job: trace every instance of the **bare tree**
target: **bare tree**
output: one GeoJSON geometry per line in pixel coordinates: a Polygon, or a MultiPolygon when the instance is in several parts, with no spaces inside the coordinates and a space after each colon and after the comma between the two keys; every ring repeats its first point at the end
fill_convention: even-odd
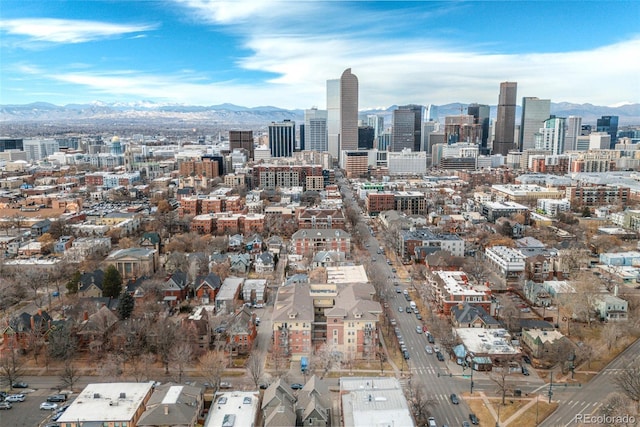
{"type": "Polygon", "coordinates": [[[427,425],[428,418],[431,414],[432,410],[439,402],[434,398],[427,396],[425,392],[425,389],[418,381],[414,380],[410,382],[408,390],[410,407],[415,417],[417,425],[427,425]]]}
{"type": "Polygon", "coordinates": [[[262,358],[254,352],[249,358],[247,364],[247,369],[249,373],[250,377],[254,383],[257,388],[264,372],[264,362],[262,358]]]}
{"type": "Polygon", "coordinates": [[[61,360],[71,360],[75,355],[78,344],[76,335],[72,330],[71,325],[67,322],[49,332],[48,337],[48,352],[50,357],[61,360]]]}
{"type": "Polygon", "coordinates": [[[322,378],[331,370],[335,363],[339,362],[339,358],[337,353],[326,343],[316,352],[315,359],[316,365],[322,369],[322,373],[321,378],[322,378]]]}
{"type": "Polygon", "coordinates": [[[150,353],[146,353],[133,357],[129,357],[126,368],[126,373],[134,378],[138,382],[150,379],[150,368],[155,361],[155,356],[150,353]]]}
{"type": "Polygon", "coordinates": [[[193,348],[191,344],[187,342],[180,342],[171,348],[170,355],[170,360],[174,363],[177,370],[177,382],[181,384],[183,377],[186,366],[192,361],[194,355],[193,352],[193,348]]]}
{"type": "Polygon", "coordinates": [[[12,389],[13,385],[16,381],[23,373],[23,361],[16,340],[10,336],[6,343],[4,351],[0,352],[0,377],[9,385],[9,389],[12,389]]]}
{"type": "Polygon", "coordinates": [[[162,362],[165,369],[165,374],[169,374],[169,366],[171,350],[176,341],[177,331],[177,326],[170,319],[166,318],[153,324],[151,349],[156,353],[162,362]]]}
{"type": "Polygon", "coordinates": [[[615,322],[608,322],[602,329],[601,337],[602,336],[607,347],[607,350],[611,350],[614,346],[619,338],[623,337],[622,325],[615,322]]]}
{"type": "Polygon", "coordinates": [[[636,407],[636,413],[640,413],[640,362],[637,361],[632,363],[614,378],[614,383],[621,392],[635,403],[636,407]]]}
{"type": "Polygon", "coordinates": [[[498,320],[502,321],[506,328],[510,331],[518,331],[520,328],[520,321],[522,314],[520,310],[512,300],[508,298],[503,298],[501,302],[501,307],[498,312],[498,320]]]}
{"type": "MultiPolygon", "coordinates": [[[[627,420],[630,418],[624,416],[633,413],[634,402],[624,394],[620,393],[610,393],[604,401],[599,411],[601,415],[605,416],[610,420],[627,420]]],[[[610,424],[612,426],[636,426],[635,422],[631,420],[631,424],[622,423],[610,424]]]]}
{"type": "Polygon", "coordinates": [[[223,352],[215,351],[208,351],[199,358],[199,362],[201,374],[211,385],[211,387],[217,390],[226,365],[226,358],[223,352]]]}
{"type": "Polygon", "coordinates": [[[501,395],[502,400],[501,404],[505,406],[505,400],[507,392],[511,389],[507,379],[510,373],[509,368],[509,360],[505,360],[498,367],[494,367],[491,373],[490,378],[497,386],[498,390],[501,395]]]}
{"type": "Polygon", "coordinates": [[[115,382],[123,373],[124,354],[117,352],[112,352],[103,357],[99,368],[100,376],[110,378],[115,382]]]}
{"type": "Polygon", "coordinates": [[[80,378],[80,374],[79,370],[75,364],[71,362],[67,362],[69,363],[65,363],[62,371],[60,375],[60,379],[63,386],[68,388],[72,390],[79,379],[80,378]]]}

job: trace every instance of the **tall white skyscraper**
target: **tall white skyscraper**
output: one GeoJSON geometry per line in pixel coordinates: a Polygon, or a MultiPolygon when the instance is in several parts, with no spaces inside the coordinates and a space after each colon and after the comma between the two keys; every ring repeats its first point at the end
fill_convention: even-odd
{"type": "Polygon", "coordinates": [[[367,122],[368,126],[370,126],[374,128],[374,137],[377,138],[383,133],[384,129],[384,117],[380,115],[374,115],[368,115],[367,118],[367,122]]]}
{"type": "Polygon", "coordinates": [[[571,151],[576,150],[577,144],[577,137],[581,135],[582,121],[582,117],[576,116],[569,116],[567,119],[566,126],[565,149],[567,151],[571,151]]]}
{"type": "Polygon", "coordinates": [[[339,158],[340,144],[340,79],[333,79],[331,80],[327,80],[327,121],[328,143],[328,151],[335,160],[339,158]]]}
{"type": "Polygon", "coordinates": [[[543,127],[543,123],[550,117],[550,99],[540,99],[536,97],[524,97],[522,103],[522,112],[519,139],[519,143],[520,151],[534,148],[536,143],[536,133],[543,127]]]}
{"type": "Polygon", "coordinates": [[[315,108],[305,110],[305,149],[320,152],[328,151],[327,110],[319,110],[315,108]]]}

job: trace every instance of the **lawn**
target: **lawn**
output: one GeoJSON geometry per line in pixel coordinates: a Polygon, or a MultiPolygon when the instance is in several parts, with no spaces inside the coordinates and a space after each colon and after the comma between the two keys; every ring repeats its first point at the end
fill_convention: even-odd
{"type": "MultiPolygon", "coordinates": [[[[559,406],[555,402],[551,404],[541,398],[536,405],[534,404],[523,412],[509,424],[519,427],[534,427],[551,414],[559,406]],[[537,417],[538,423],[535,422],[537,417]]],[[[534,399],[519,399],[515,400],[507,399],[505,405],[501,406],[501,398],[491,398],[487,399],[497,415],[499,410],[500,422],[503,423],[518,411],[534,399]]],[[[463,396],[470,409],[479,418],[481,427],[494,427],[496,423],[484,401],[478,395],[474,395],[471,399],[467,392],[463,396]]]]}

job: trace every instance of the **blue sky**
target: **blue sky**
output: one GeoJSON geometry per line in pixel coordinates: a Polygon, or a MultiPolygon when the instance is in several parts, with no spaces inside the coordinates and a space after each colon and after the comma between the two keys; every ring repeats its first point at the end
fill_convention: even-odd
{"type": "Polygon", "coordinates": [[[640,101],[640,1],[447,1],[325,1],[303,0],[276,1],[138,0],[125,1],[75,0],[2,0],[0,7],[0,104],[20,104],[43,101],[60,105],[98,101],[127,103],[145,101],[199,105],[213,105],[227,102],[250,107],[272,105],[287,108],[325,107],[326,79],[338,78],[346,67],[358,76],[360,85],[360,108],[385,108],[393,104],[496,103],[501,81],[518,81],[518,96],[536,96],[553,100],[611,106],[640,101]]]}

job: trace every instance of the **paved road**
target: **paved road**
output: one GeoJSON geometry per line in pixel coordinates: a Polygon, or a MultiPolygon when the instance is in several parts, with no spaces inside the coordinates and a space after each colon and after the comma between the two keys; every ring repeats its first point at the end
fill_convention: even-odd
{"type": "MultiPolygon", "coordinates": [[[[406,308],[409,304],[402,294],[395,293],[394,279],[396,275],[391,269],[400,266],[388,265],[384,254],[378,254],[378,248],[382,245],[375,237],[370,236],[364,241],[370,260],[375,258],[378,265],[390,279],[387,283],[387,288],[384,293],[388,298],[390,314],[395,319],[410,353],[407,373],[407,365],[401,366],[405,374],[400,381],[405,389],[405,395],[409,396],[409,387],[418,382],[427,397],[437,402],[432,411],[438,425],[460,426],[464,420],[468,420],[469,409],[462,399],[459,405],[453,405],[450,401],[450,395],[454,393],[459,395],[464,392],[469,390],[470,380],[459,377],[448,377],[449,371],[445,362],[439,362],[434,354],[427,354],[424,347],[428,343],[424,334],[416,333],[416,326],[422,327],[423,323],[417,319],[414,313],[399,312],[398,307],[406,308]]],[[[355,204],[353,194],[348,185],[344,182],[345,200],[355,204]]],[[[397,342],[387,344],[391,351],[398,351],[397,342]]],[[[407,284],[398,281],[403,290],[407,284]]],[[[364,265],[366,260],[361,260],[364,265]]]]}
{"type": "MultiPolygon", "coordinates": [[[[617,391],[613,381],[614,377],[618,374],[633,361],[640,358],[640,340],[637,340],[610,363],[588,383],[579,388],[566,388],[558,387],[554,388],[553,399],[560,402],[559,409],[540,425],[544,427],[563,427],[576,424],[576,416],[594,414],[599,410],[608,393],[617,391]]],[[[637,413],[636,420],[640,423],[637,413]]]]}

